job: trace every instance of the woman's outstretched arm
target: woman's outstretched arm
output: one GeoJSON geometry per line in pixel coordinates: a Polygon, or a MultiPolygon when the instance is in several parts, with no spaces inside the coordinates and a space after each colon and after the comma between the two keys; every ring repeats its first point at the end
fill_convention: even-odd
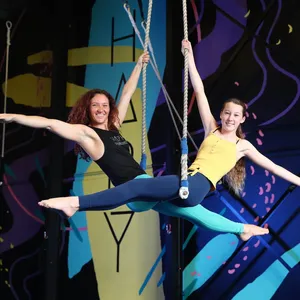
{"type": "Polygon", "coordinates": [[[148,52],[144,52],[139,58],[138,61],[124,87],[118,104],[119,116],[120,125],[122,124],[125,118],[128,108],[131,99],[136,89],[141,72],[144,63],[148,63],[149,61],[149,56],[148,52]]]}
{"type": "Polygon", "coordinates": [[[34,128],[46,129],[66,139],[71,140],[77,143],[81,146],[93,157],[99,156],[98,153],[101,149],[98,152],[94,150],[95,141],[100,148],[101,148],[102,142],[97,134],[92,129],[87,126],[80,124],[71,124],[55,119],[50,119],[45,117],[37,116],[30,116],[19,114],[0,114],[0,122],[9,123],[14,122],[26,126],[34,128]]]}

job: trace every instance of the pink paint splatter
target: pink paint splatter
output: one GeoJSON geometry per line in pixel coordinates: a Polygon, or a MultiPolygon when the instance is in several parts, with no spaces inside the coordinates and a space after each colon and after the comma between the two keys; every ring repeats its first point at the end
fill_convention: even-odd
{"type": "Polygon", "coordinates": [[[269,199],[268,196],[265,196],[265,200],[264,203],[267,204],[269,203],[269,199]]]}
{"type": "Polygon", "coordinates": [[[252,208],[256,208],[257,206],[257,204],[255,202],[252,206],[252,208]]]}
{"type": "Polygon", "coordinates": [[[212,256],[207,256],[207,260],[208,258],[210,261],[211,257],[212,256]]]}
{"type": "Polygon", "coordinates": [[[261,186],[259,189],[259,195],[262,195],[264,192],[263,188],[261,186]]]}
{"type": "Polygon", "coordinates": [[[241,214],[244,213],[244,208],[241,208],[240,212],[241,214]]]}
{"type": "Polygon", "coordinates": [[[245,252],[249,250],[249,247],[248,246],[242,249],[244,250],[241,251],[245,252]]]}
{"type": "Polygon", "coordinates": [[[269,226],[269,224],[267,222],[265,225],[264,223],[264,227],[266,230],[269,226]]]}
{"type": "Polygon", "coordinates": [[[246,117],[248,118],[249,117],[249,113],[247,111],[246,113],[246,117]]]}
{"type": "Polygon", "coordinates": [[[240,266],[240,264],[235,264],[234,268],[235,267],[237,270],[240,266]]]}
{"type": "Polygon", "coordinates": [[[229,244],[234,245],[236,244],[236,241],[233,241],[229,244]]]}
{"type": "Polygon", "coordinates": [[[252,113],[253,118],[256,119],[257,119],[257,117],[255,113],[252,113]]]}
{"type": "Polygon", "coordinates": [[[224,266],[226,263],[226,261],[224,261],[223,264],[224,266]]]}
{"type": "Polygon", "coordinates": [[[248,109],[248,104],[245,103],[246,109],[248,109]]]}
{"type": "Polygon", "coordinates": [[[266,207],[266,211],[269,212],[270,211],[270,207],[266,207]]]}
{"type": "Polygon", "coordinates": [[[231,269],[229,271],[228,269],[228,273],[231,275],[234,274],[236,270],[235,269],[231,269]]]}
{"type": "Polygon", "coordinates": [[[199,273],[197,273],[197,276],[200,277],[202,275],[199,273]]]}
{"type": "Polygon", "coordinates": [[[255,170],[253,166],[251,164],[250,169],[251,171],[251,175],[254,175],[255,174],[255,170]]]}
{"type": "Polygon", "coordinates": [[[239,82],[238,83],[237,81],[233,83],[237,86],[239,86],[239,82]]]}
{"type": "Polygon", "coordinates": [[[269,171],[267,170],[265,170],[265,175],[268,176],[269,176],[269,171]]]}
{"type": "Polygon", "coordinates": [[[259,217],[258,215],[254,220],[254,222],[258,222],[260,218],[259,217]]]}
{"type": "Polygon", "coordinates": [[[246,193],[247,192],[243,192],[242,195],[242,197],[245,197],[246,193]]]}
{"type": "Polygon", "coordinates": [[[191,272],[191,276],[195,276],[197,273],[198,272],[195,271],[191,272]]]}
{"type": "Polygon", "coordinates": [[[260,147],[263,143],[262,140],[260,138],[256,138],[257,143],[260,147]]]}
{"type": "Polygon", "coordinates": [[[248,256],[244,256],[243,259],[245,262],[248,258],[248,256]]]}
{"type": "Polygon", "coordinates": [[[260,245],[260,240],[258,240],[254,245],[255,249],[256,248],[260,245]]]}
{"type": "Polygon", "coordinates": [[[270,203],[273,203],[275,198],[275,196],[276,195],[272,194],[270,199],[270,203]]]}
{"type": "Polygon", "coordinates": [[[272,176],[272,184],[275,184],[276,180],[275,176],[273,174],[272,176]]]}
{"type": "Polygon", "coordinates": [[[269,192],[271,189],[271,183],[268,182],[265,184],[266,188],[266,192],[269,192]]]}
{"type": "Polygon", "coordinates": [[[264,133],[260,130],[259,129],[258,133],[262,138],[264,135],[264,133]]]}

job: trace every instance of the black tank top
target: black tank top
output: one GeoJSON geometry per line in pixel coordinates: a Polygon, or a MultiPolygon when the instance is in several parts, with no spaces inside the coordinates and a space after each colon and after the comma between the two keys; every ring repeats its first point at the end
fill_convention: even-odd
{"type": "Polygon", "coordinates": [[[102,157],[96,161],[95,161],[103,171],[110,179],[115,186],[119,185],[133,179],[137,176],[145,173],[143,169],[140,166],[134,159],[130,152],[130,144],[122,137],[118,131],[112,131],[104,130],[97,128],[91,127],[98,134],[102,141],[104,145],[104,153],[102,157]]]}

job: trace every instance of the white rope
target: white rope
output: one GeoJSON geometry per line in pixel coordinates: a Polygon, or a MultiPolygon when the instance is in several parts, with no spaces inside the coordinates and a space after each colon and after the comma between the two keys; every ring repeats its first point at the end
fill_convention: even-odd
{"type": "MultiPolygon", "coordinates": [[[[188,188],[188,153],[187,138],[188,116],[188,49],[184,48],[184,86],[183,109],[183,132],[181,145],[182,149],[181,162],[181,183],[182,185],[180,189],[179,194],[182,199],[186,199],[189,195],[188,188]]],[[[184,36],[184,40],[188,40],[188,28],[187,11],[187,7],[186,0],[182,0],[183,10],[183,22],[184,36]]]]}
{"type": "MultiPolygon", "coordinates": [[[[147,102],[146,83],[147,75],[146,77],[147,64],[145,63],[143,64],[142,75],[142,126],[142,161],[146,160],[146,137],[147,133],[146,126],[146,106],[147,102]]],[[[152,4],[153,4],[152,0],[149,0],[148,7],[148,11],[146,25],[145,39],[144,46],[144,52],[147,52],[148,48],[149,38],[150,29],[152,12],[152,4]]],[[[146,162],[144,162],[145,166],[146,162]]]]}
{"type": "MultiPolygon", "coordinates": [[[[6,61],[5,76],[4,95],[4,104],[3,113],[6,113],[7,107],[7,91],[8,77],[9,57],[9,52],[11,41],[11,33],[12,23],[9,21],[6,22],[7,32],[7,36],[6,55],[6,61]]],[[[5,148],[5,141],[6,125],[7,124],[3,123],[2,134],[2,141],[1,154],[1,158],[5,157],[4,156],[5,148]]]]}
{"type": "MultiPolygon", "coordinates": [[[[149,38],[149,48],[152,58],[150,61],[150,63],[152,67],[161,86],[171,117],[178,136],[179,140],[181,140],[181,136],[172,111],[173,108],[173,110],[181,124],[183,124],[182,118],[181,118],[170,97],[164,85],[161,77],[159,72],[155,57],[154,51],[152,47],[151,41],[149,38]]],[[[142,46],[143,48],[144,46],[140,32],[136,24],[130,11],[129,5],[128,4],[124,4],[124,8],[135,31],[135,32],[139,39],[142,46]]],[[[197,150],[198,152],[198,148],[194,140],[189,132],[187,132],[187,134],[193,145],[196,151],[197,150]]],[[[144,24],[142,21],[142,26],[145,31],[145,29],[144,24]]]]}

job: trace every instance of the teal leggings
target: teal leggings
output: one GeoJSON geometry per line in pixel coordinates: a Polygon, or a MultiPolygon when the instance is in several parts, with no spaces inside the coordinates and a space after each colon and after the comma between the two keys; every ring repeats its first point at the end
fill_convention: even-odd
{"type": "MultiPolygon", "coordinates": [[[[183,218],[200,227],[215,231],[239,234],[243,233],[244,228],[244,224],[231,221],[224,217],[216,213],[210,211],[205,208],[199,204],[195,206],[189,207],[180,207],[175,205],[170,202],[149,202],[137,201],[126,204],[130,209],[135,212],[141,212],[146,211],[152,209],[167,216],[171,216],[183,218]]],[[[145,174],[137,177],[134,179],[142,179],[151,178],[151,176],[145,174]]]]}

